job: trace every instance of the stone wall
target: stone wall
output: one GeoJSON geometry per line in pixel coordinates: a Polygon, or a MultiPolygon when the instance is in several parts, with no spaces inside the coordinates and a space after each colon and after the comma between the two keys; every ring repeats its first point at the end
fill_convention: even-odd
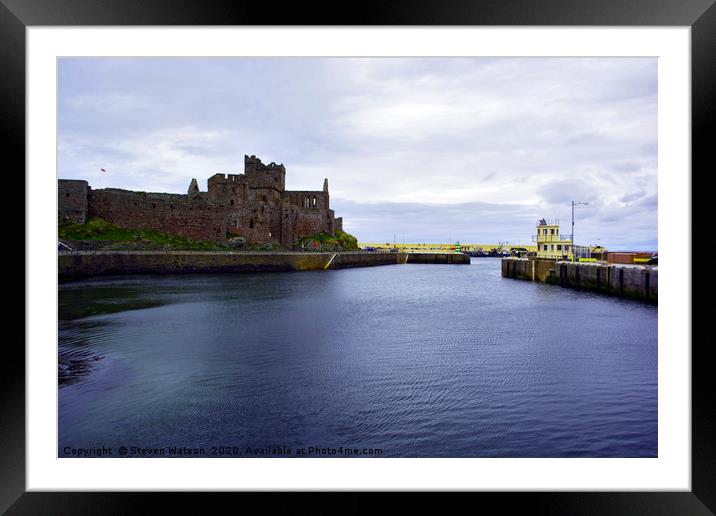
{"type": "Polygon", "coordinates": [[[159,232],[175,234],[194,240],[225,242],[227,231],[227,213],[225,208],[209,202],[188,202],[187,195],[137,192],[115,189],[102,189],[98,190],[90,190],[88,200],[90,216],[104,219],[118,226],[128,228],[147,229],[159,232]]]}
{"type": "Polygon", "coordinates": [[[641,300],[653,303],[658,303],[658,268],[654,267],[635,265],[620,265],[616,264],[559,262],[552,260],[534,260],[514,258],[507,258],[502,260],[502,277],[535,281],[576,289],[641,300]]]}
{"type": "Polygon", "coordinates": [[[77,180],[64,180],[60,179],[58,182],[58,215],[61,220],[69,220],[73,222],[83,224],[87,221],[88,215],[88,196],[89,186],[87,181],[77,180]]]}
{"type": "MultiPolygon", "coordinates": [[[[61,281],[95,276],[133,274],[168,274],[193,273],[294,271],[332,269],[414,263],[410,258],[417,256],[427,259],[428,254],[386,253],[305,253],[293,252],[271,253],[172,251],[74,251],[58,253],[58,274],[61,281]]],[[[466,257],[461,261],[434,261],[429,263],[469,263],[469,255],[454,255],[466,257]]]]}
{"type": "Polygon", "coordinates": [[[329,209],[329,202],[328,193],[321,191],[285,191],[281,193],[284,201],[302,208],[320,210],[325,209],[329,209]]]}
{"type": "Polygon", "coordinates": [[[548,259],[542,259],[532,260],[517,258],[511,258],[509,259],[503,259],[501,263],[502,271],[502,276],[516,279],[520,279],[543,282],[547,282],[554,270],[556,261],[548,259]]]}
{"type": "MultiPolygon", "coordinates": [[[[460,253],[407,253],[407,263],[428,264],[470,264],[471,260],[469,255],[460,253]]],[[[403,253],[394,253],[398,255],[403,253]]]]}

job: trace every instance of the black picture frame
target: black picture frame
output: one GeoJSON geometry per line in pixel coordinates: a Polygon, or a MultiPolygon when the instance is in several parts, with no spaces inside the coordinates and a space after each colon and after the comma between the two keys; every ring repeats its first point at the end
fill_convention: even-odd
{"type": "MultiPolygon", "coordinates": [[[[280,5],[268,2],[233,0],[0,0],[0,96],[6,163],[14,163],[14,170],[25,170],[25,28],[29,26],[194,25],[428,25],[691,26],[692,120],[692,192],[694,179],[716,169],[711,136],[716,119],[716,0],[505,0],[497,1],[463,0],[417,0],[385,1],[365,0],[355,4],[312,2],[280,5]]],[[[479,493],[477,503],[499,503],[501,512],[520,509],[539,514],[712,514],[716,509],[716,468],[714,440],[716,433],[716,387],[708,358],[709,340],[692,340],[692,492],[479,493]]],[[[0,456],[0,510],[13,514],[146,513],[148,501],[160,502],[165,510],[175,503],[186,511],[195,503],[204,508],[208,501],[225,503],[237,494],[200,494],[189,501],[185,494],[147,493],[103,493],[25,492],[25,352],[17,340],[4,340],[7,366],[2,377],[0,456]]],[[[340,512],[374,508],[374,495],[352,494],[341,503],[340,512]]],[[[301,494],[271,499],[272,509],[292,508],[306,498],[301,494]]],[[[423,506],[423,496],[415,495],[410,501],[423,506]]],[[[699,306],[692,301],[692,324],[699,306]]],[[[694,264],[691,249],[684,251],[694,264]]]]}

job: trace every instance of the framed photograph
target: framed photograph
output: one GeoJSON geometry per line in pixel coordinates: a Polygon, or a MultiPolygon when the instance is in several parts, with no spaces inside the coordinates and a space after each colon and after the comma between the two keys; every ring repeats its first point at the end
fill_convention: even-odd
{"type": "Polygon", "coordinates": [[[511,506],[552,513],[708,514],[715,510],[713,382],[702,342],[692,339],[692,171],[714,166],[706,130],[713,127],[716,11],[712,1],[605,3],[511,2],[476,7],[468,1],[368,8],[354,20],[313,5],[272,13],[267,6],[219,2],[165,10],[160,2],[50,3],[1,0],[2,113],[11,126],[6,141],[25,172],[26,232],[26,340],[11,360],[26,366],[11,369],[2,411],[11,423],[2,427],[3,509],[18,514],[41,512],[48,504],[65,514],[112,504],[120,512],[135,510],[154,491],[471,491],[511,506]]]}

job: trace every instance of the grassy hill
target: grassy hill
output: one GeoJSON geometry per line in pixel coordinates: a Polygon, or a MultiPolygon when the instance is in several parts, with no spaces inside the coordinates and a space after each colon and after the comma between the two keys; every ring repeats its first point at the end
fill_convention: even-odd
{"type": "MultiPolygon", "coordinates": [[[[80,248],[98,250],[189,250],[226,251],[233,250],[228,246],[209,241],[195,241],[179,236],[162,233],[150,230],[121,228],[100,218],[91,218],[84,224],[79,224],[68,221],[59,221],[58,226],[59,239],[70,244],[74,248],[80,248]]],[[[319,251],[351,251],[359,249],[356,237],[336,229],[334,237],[324,232],[297,240],[297,249],[314,250],[313,242],[317,242],[319,251]]],[[[277,241],[267,244],[246,244],[239,250],[246,251],[286,251],[277,241]]]]}
{"type": "Polygon", "coordinates": [[[228,250],[228,247],[209,241],[194,241],[180,236],[165,234],[149,230],[121,228],[99,218],[90,218],[86,224],[79,224],[67,221],[60,221],[58,225],[59,240],[73,242],[87,242],[93,248],[104,250],[228,250]]]}
{"type": "Polygon", "coordinates": [[[339,251],[355,251],[360,249],[357,240],[353,235],[336,229],[334,237],[324,231],[320,233],[299,239],[297,242],[296,248],[298,249],[330,251],[334,252],[339,251]],[[313,244],[319,244],[316,246],[313,244]]]}

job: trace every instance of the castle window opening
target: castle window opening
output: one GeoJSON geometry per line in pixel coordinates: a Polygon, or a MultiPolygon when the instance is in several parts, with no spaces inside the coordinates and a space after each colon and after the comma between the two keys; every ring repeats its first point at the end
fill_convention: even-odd
{"type": "Polygon", "coordinates": [[[265,195],[263,195],[262,198],[264,202],[267,202],[267,196],[265,195]]]}
{"type": "Polygon", "coordinates": [[[235,200],[231,199],[230,203],[233,207],[234,203],[234,201],[235,200]]]}
{"type": "Polygon", "coordinates": [[[152,208],[156,208],[156,204],[154,203],[152,203],[152,208]]]}
{"type": "Polygon", "coordinates": [[[314,208],[316,205],[316,197],[314,196],[312,200],[312,204],[314,208]]]}
{"type": "Polygon", "coordinates": [[[250,220],[249,228],[253,229],[254,227],[254,221],[252,217],[250,220]]]}
{"type": "Polygon", "coordinates": [[[66,194],[66,198],[69,198],[70,197],[70,193],[68,191],[66,194]]]}
{"type": "Polygon", "coordinates": [[[553,229],[550,230],[552,235],[554,235],[555,234],[555,230],[553,229]]]}

